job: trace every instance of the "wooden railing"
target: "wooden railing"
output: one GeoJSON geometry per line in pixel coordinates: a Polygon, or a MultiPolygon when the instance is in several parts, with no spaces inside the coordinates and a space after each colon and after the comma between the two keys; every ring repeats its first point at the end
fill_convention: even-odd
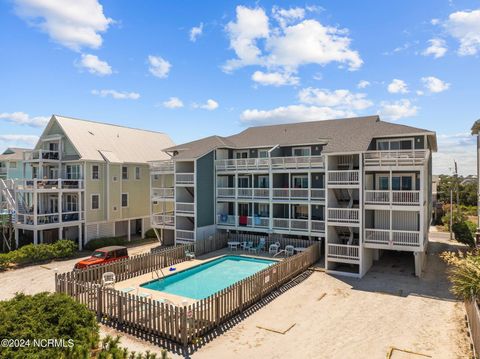
{"type": "Polygon", "coordinates": [[[239,159],[221,159],[215,161],[216,170],[219,172],[224,171],[251,170],[267,170],[271,167],[273,169],[287,169],[310,168],[324,168],[324,156],[292,156],[290,157],[255,158],[239,159]]]}
{"type": "Polygon", "coordinates": [[[177,184],[194,184],[194,173],[177,173],[175,176],[176,185],[177,184]]]}
{"type": "Polygon", "coordinates": [[[346,223],[355,223],[353,224],[359,223],[359,209],[357,208],[329,208],[328,211],[328,220],[333,222],[346,223]]]}
{"type": "Polygon", "coordinates": [[[351,245],[335,244],[328,243],[327,252],[328,258],[333,258],[345,260],[358,261],[359,259],[359,247],[351,245]]]}
{"type": "Polygon", "coordinates": [[[423,165],[428,157],[429,151],[427,150],[399,150],[395,151],[369,151],[365,153],[364,158],[364,164],[366,167],[375,166],[414,166],[423,165]]]}
{"type": "MultiPolygon", "coordinates": [[[[159,266],[169,266],[184,260],[185,249],[191,249],[193,245],[179,246],[168,250],[136,256],[124,261],[85,270],[55,275],[55,291],[66,293],[96,312],[98,318],[108,318],[109,323],[129,328],[134,328],[186,345],[196,338],[202,336],[237,314],[241,313],[250,306],[306,270],[320,258],[320,242],[309,242],[309,247],[302,247],[303,251],[268,267],[208,297],[186,306],[177,306],[127,293],[101,286],[100,281],[104,272],[116,270],[117,278],[122,280],[150,272],[159,266]]],[[[203,250],[216,250],[220,246],[224,247],[231,238],[225,235],[218,239],[206,241],[203,250]]]]}
{"type": "Polygon", "coordinates": [[[380,190],[365,190],[365,204],[380,204],[403,205],[420,205],[420,191],[402,191],[394,190],[396,191],[380,190]]]}
{"type": "Polygon", "coordinates": [[[358,185],[359,183],[359,170],[344,170],[342,171],[328,171],[328,184],[331,185],[358,185]]]}
{"type": "Polygon", "coordinates": [[[465,300],[465,307],[467,315],[468,323],[469,335],[473,345],[473,358],[478,358],[480,351],[480,312],[478,302],[476,297],[472,296],[471,300],[465,300]]]}

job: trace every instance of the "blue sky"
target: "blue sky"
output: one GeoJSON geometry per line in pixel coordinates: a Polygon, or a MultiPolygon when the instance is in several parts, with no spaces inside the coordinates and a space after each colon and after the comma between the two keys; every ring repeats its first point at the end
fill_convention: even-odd
{"type": "Polygon", "coordinates": [[[480,1],[325,1],[307,2],[303,1],[209,2],[137,1],[59,0],[14,0],[0,2],[0,151],[9,146],[31,146],[52,113],[167,132],[177,144],[213,134],[230,135],[252,125],[313,120],[379,113],[383,120],[434,130],[438,135],[439,153],[434,156],[435,173],[447,173],[455,158],[462,174],[475,172],[475,140],[468,134],[472,123],[479,118],[478,101],[480,93],[480,1]]]}

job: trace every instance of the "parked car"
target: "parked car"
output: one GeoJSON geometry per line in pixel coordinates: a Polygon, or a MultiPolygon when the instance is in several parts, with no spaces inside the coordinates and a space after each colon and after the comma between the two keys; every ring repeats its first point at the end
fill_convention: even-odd
{"type": "Polygon", "coordinates": [[[129,258],[127,248],[123,246],[109,246],[100,248],[94,251],[90,258],[85,259],[80,261],[75,264],[74,269],[82,269],[97,265],[102,265],[123,259],[129,258]]]}

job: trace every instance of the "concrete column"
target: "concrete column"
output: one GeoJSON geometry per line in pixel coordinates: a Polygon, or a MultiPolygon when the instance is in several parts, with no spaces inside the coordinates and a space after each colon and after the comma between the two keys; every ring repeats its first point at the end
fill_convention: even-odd
{"type": "Polygon", "coordinates": [[[128,220],[127,224],[128,223],[127,229],[128,227],[128,240],[130,243],[131,239],[131,220],[128,220]]]}
{"type": "Polygon", "coordinates": [[[145,218],[142,218],[141,221],[141,238],[144,239],[145,237],[145,218]]]}
{"type": "Polygon", "coordinates": [[[83,239],[82,226],[81,223],[78,227],[78,249],[81,251],[83,248],[83,239]]]}
{"type": "Polygon", "coordinates": [[[14,230],[15,245],[15,249],[18,249],[19,245],[19,230],[20,229],[16,228],[14,230]]]}
{"type": "Polygon", "coordinates": [[[63,236],[63,227],[59,227],[58,230],[58,239],[64,239],[62,238],[63,236]]]}
{"type": "Polygon", "coordinates": [[[34,245],[37,245],[38,243],[38,232],[39,231],[35,230],[33,232],[33,241],[34,245]]]}

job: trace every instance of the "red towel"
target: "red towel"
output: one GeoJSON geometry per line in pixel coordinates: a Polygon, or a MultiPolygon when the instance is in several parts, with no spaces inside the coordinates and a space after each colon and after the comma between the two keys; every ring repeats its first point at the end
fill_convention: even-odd
{"type": "Polygon", "coordinates": [[[246,216],[239,216],[239,225],[244,226],[246,226],[248,222],[248,217],[246,216]]]}

